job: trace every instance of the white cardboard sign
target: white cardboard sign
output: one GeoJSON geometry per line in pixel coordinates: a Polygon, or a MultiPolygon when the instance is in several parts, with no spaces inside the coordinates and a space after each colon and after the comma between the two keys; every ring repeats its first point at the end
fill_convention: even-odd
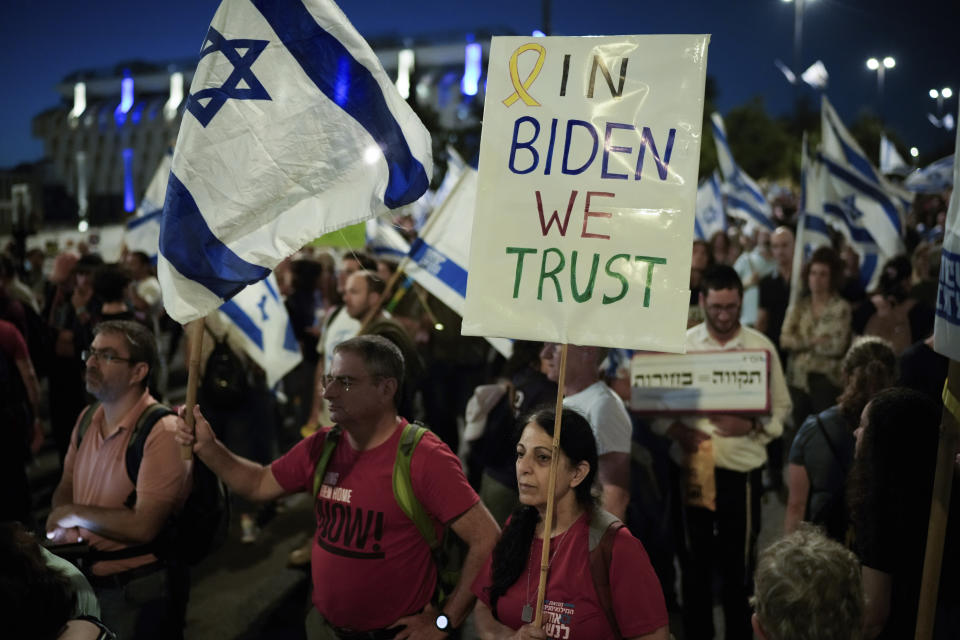
{"type": "Polygon", "coordinates": [[[708,41],[707,34],[591,37],[497,37],[492,40],[489,59],[477,198],[462,334],[677,352],[684,350],[708,41]]]}

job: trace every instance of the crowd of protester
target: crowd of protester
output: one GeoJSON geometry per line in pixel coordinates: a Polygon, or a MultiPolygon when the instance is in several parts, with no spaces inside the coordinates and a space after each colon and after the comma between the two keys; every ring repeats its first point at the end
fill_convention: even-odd
{"type": "MultiPolygon", "coordinates": [[[[560,638],[569,622],[584,637],[667,637],[667,627],[676,638],[713,638],[713,603],[723,605],[725,638],[904,638],[915,624],[947,359],[931,349],[945,198],[928,196],[914,206],[902,255],[887,260],[874,284],[860,282],[857,255],[841,236],[811,252],[794,275],[795,236],[790,207],[774,232],[731,222],[730,230],[693,243],[687,351],[761,348],[770,352],[772,412],[764,416],[710,414],[676,418],[630,412],[630,351],[570,345],[567,361],[557,516],[547,597],[555,616],[540,630],[528,618],[544,536],[545,479],[560,365],[557,344],[517,341],[506,360],[482,338],[461,337],[459,316],[417,284],[393,278],[398,263],[359,251],[306,248],[275,269],[302,360],[274,389],[243,349],[238,328],[218,313],[207,317],[200,376],[221,343],[233,353],[244,391],[232,399],[200,388],[198,421],[210,431],[185,440],[234,490],[243,542],[256,543],[281,494],[305,488],[329,426],[344,418],[350,387],[365,376],[344,373],[356,353],[360,372],[397,380],[381,403],[372,389],[365,409],[429,424],[438,446],[460,457],[466,473],[441,475],[448,487],[438,493],[453,504],[433,514],[439,525],[451,525],[480,559],[464,561],[471,582],[456,589],[448,614],[459,627],[477,596],[476,627],[482,638],[560,638]],[[757,538],[761,524],[761,498],[785,502],[784,538],[758,557],[757,538]],[[597,598],[589,582],[594,563],[594,528],[603,533],[612,521],[627,525],[609,536],[607,593],[597,598]],[[689,477],[706,455],[712,501],[690,501],[689,477]],[[402,369],[382,369],[395,351],[402,369]],[[503,526],[499,541],[486,535],[503,526]],[[245,484],[256,469],[258,485],[245,484]]],[[[0,393],[3,429],[1,518],[41,533],[57,523],[33,521],[46,505],[31,504],[25,467],[43,447],[53,448],[68,472],[78,456],[77,425],[106,364],[137,365],[136,354],[107,350],[109,332],[135,336],[125,323],[137,323],[156,343],[135,398],[168,401],[182,388],[182,328],[164,315],[160,288],[148,256],[134,251],[112,264],[84,246],[0,256],[0,393]]],[[[948,535],[941,578],[937,638],[960,633],[958,537],[948,535]]],[[[3,529],[5,553],[21,555],[23,571],[44,576],[47,568],[22,529],[3,529]]],[[[59,626],[42,637],[55,637],[67,620],[81,615],[67,579],[39,579],[57,602],[59,626]]],[[[394,637],[384,623],[372,631],[330,610],[321,612],[337,637],[394,637]]],[[[290,556],[293,565],[318,563],[315,535],[290,556]]],[[[400,620],[418,637],[427,611],[421,601],[400,620]]],[[[321,595],[313,597],[319,608],[336,601],[321,595]]],[[[346,426],[348,442],[365,441],[346,426]]],[[[109,408],[115,399],[93,395],[109,408]]],[[[85,609],[95,623],[100,609],[85,609]]]]}

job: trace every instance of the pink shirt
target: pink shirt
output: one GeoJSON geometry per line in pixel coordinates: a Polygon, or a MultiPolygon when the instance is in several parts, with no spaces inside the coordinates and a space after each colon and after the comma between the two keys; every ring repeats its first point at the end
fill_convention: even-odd
{"type": "MultiPolygon", "coordinates": [[[[121,508],[135,487],[137,496],[146,496],[169,505],[171,513],[181,507],[189,493],[191,463],[180,459],[179,446],[172,436],[176,426],[176,417],[168,416],[158,421],[147,438],[136,485],[131,482],[127,473],[125,459],[127,447],[133,428],[142,412],[157,401],[145,390],[137,403],[119,420],[121,427],[106,439],[100,433],[105,419],[103,407],[98,407],[78,449],[77,444],[77,422],[71,436],[71,441],[64,463],[63,478],[72,480],[74,504],[114,508],[121,508]]],[[[157,558],[151,554],[128,559],[104,561],[93,564],[92,572],[97,575],[109,575],[154,562],[157,558]]],[[[106,538],[81,527],[78,534],[96,549],[107,551],[122,549],[130,545],[106,538]]]]}
{"type": "MultiPolygon", "coordinates": [[[[342,436],[327,467],[325,478],[316,502],[317,529],[312,552],[313,602],[322,615],[334,625],[357,630],[368,630],[386,627],[401,617],[420,611],[429,601],[436,583],[436,570],[429,548],[413,523],[397,505],[392,488],[392,471],[405,420],[388,441],[368,451],[355,451],[346,436],[342,436]]],[[[427,432],[416,447],[410,464],[414,494],[434,520],[439,534],[443,525],[462,514],[480,500],[467,482],[458,459],[433,433],[427,432]]],[[[313,475],[329,427],[300,442],[270,467],[280,486],[288,492],[312,491],[313,475]]]]}

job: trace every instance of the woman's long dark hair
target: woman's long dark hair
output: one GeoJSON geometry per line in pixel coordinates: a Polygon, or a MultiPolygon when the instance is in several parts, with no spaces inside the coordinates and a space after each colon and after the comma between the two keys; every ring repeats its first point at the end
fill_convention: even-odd
{"type": "Polygon", "coordinates": [[[896,354],[888,341],[875,336],[863,336],[855,340],[845,355],[841,365],[844,382],[844,388],[837,400],[841,412],[851,431],[857,428],[864,405],[881,391],[896,384],[898,376],[898,362],[896,354]]]}
{"type": "Polygon", "coordinates": [[[851,518],[855,528],[856,545],[860,553],[876,548],[881,535],[891,540],[900,540],[907,531],[928,519],[939,436],[939,408],[929,397],[912,389],[895,387],[880,392],[870,401],[867,417],[868,426],[863,433],[851,474],[848,494],[851,518]]]}
{"type": "MultiPolygon", "coordinates": [[[[497,613],[497,601],[519,578],[526,566],[537,524],[540,520],[539,512],[532,506],[522,505],[514,511],[493,552],[491,585],[488,589],[491,610],[495,618],[499,620],[497,613]]],[[[573,467],[586,460],[590,468],[586,478],[573,490],[577,503],[588,512],[597,507],[597,498],[593,491],[593,485],[597,475],[598,457],[596,440],[588,421],[579,413],[570,409],[563,409],[561,417],[560,449],[569,459],[573,467]]],[[[526,424],[535,423],[552,437],[554,429],[555,413],[552,409],[539,409],[520,423],[516,441],[526,424]]]]}

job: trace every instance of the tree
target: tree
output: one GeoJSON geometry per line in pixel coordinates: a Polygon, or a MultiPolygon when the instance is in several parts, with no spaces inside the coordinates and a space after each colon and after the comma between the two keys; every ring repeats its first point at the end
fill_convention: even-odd
{"type": "Polygon", "coordinates": [[[799,157],[801,141],[790,134],[782,121],[773,119],[767,114],[762,98],[758,96],[741,106],[731,110],[725,119],[728,140],[733,154],[741,168],[748,174],[757,179],[765,178],[772,180],[794,176],[794,158],[799,157]]]}

